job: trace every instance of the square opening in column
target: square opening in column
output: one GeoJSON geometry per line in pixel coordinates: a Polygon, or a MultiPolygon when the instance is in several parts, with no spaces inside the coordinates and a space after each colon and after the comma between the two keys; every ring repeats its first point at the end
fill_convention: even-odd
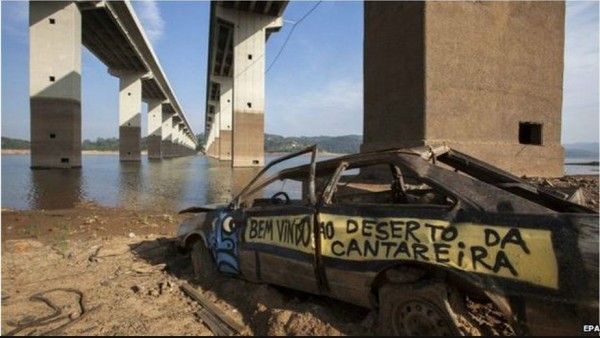
{"type": "Polygon", "coordinates": [[[69,163],[69,158],[61,158],[61,163],[69,163]]]}
{"type": "Polygon", "coordinates": [[[55,77],[53,76],[49,76],[49,81],[51,82],[55,82],[55,77]]]}
{"type": "Polygon", "coordinates": [[[50,133],[50,136],[49,134],[50,139],[55,139],[56,138],[56,134],[54,133],[50,133]]]}
{"type": "Polygon", "coordinates": [[[49,18],[49,23],[51,24],[55,24],[55,19],[53,18],[49,18]]]}
{"type": "Polygon", "coordinates": [[[542,128],[542,123],[520,122],[519,125],[519,144],[543,145],[542,128]]]}

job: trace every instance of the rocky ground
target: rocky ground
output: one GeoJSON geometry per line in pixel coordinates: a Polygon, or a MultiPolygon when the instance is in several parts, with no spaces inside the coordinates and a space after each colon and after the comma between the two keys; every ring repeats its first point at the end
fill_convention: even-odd
{"type": "MultiPolygon", "coordinates": [[[[179,288],[184,283],[189,283],[220,309],[243,325],[242,335],[374,335],[377,322],[375,312],[331,299],[271,286],[254,284],[231,278],[221,278],[212,289],[206,290],[195,284],[189,257],[177,254],[173,244],[177,226],[185,216],[172,213],[105,208],[94,204],[84,204],[68,210],[38,210],[32,211],[2,210],[2,304],[1,335],[213,335],[200,317],[201,307],[179,288]]],[[[487,304],[469,303],[469,307],[486,334],[509,335],[513,332],[504,322],[499,313],[487,304]]],[[[532,180],[538,184],[548,186],[578,186],[583,188],[586,204],[598,210],[598,178],[593,175],[552,180],[532,180]]]]}

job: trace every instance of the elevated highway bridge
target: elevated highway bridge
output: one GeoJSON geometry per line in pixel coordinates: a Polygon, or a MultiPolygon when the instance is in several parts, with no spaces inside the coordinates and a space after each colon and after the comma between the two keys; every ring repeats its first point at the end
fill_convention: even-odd
{"type": "Polygon", "coordinates": [[[141,161],[141,122],[142,100],[148,104],[148,158],[157,159],[194,154],[198,141],[174,92],[129,1],[30,1],[29,6],[31,136],[31,168],[81,167],[81,44],[108,67],[108,73],[119,78],[119,155],[121,161],[141,161]]]}

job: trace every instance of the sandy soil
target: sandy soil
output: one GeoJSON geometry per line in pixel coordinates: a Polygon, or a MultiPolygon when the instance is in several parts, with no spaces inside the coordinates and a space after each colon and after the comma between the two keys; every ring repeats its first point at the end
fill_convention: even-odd
{"type": "Polygon", "coordinates": [[[201,308],[180,290],[180,284],[187,282],[194,286],[220,308],[245,325],[244,335],[343,335],[370,334],[374,318],[367,310],[343,303],[299,292],[222,277],[211,290],[205,291],[195,283],[189,258],[176,253],[174,242],[176,227],[185,216],[175,214],[107,208],[91,204],[85,204],[69,210],[23,211],[2,209],[2,334],[33,335],[51,334],[74,335],[213,335],[196,314],[201,308]],[[52,308],[40,301],[29,298],[39,293],[62,310],[63,319],[46,325],[28,326],[33,320],[53,314],[52,308]],[[84,295],[84,310],[81,305],[79,291],[84,295]]]}
{"type": "MultiPolygon", "coordinates": [[[[189,257],[177,254],[173,242],[177,226],[186,216],[170,213],[107,208],[92,204],[83,204],[69,210],[42,210],[28,211],[2,210],[2,303],[1,334],[25,335],[213,335],[199,317],[200,306],[185,295],[180,288],[181,283],[189,283],[218,307],[244,325],[243,335],[374,335],[377,322],[375,312],[323,297],[271,286],[254,284],[231,278],[221,277],[212,289],[206,290],[195,283],[189,257]],[[39,321],[54,312],[50,305],[61,311],[57,321],[39,321]]],[[[469,303],[469,308],[488,335],[511,335],[512,331],[504,322],[500,313],[487,304],[469,303]]],[[[598,210],[598,178],[593,176],[549,180],[531,179],[541,185],[584,187],[587,204],[598,210]]]]}

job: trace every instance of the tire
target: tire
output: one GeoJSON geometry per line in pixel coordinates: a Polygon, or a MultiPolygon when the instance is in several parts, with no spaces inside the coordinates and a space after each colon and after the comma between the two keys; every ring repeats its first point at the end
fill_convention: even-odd
{"type": "Polygon", "coordinates": [[[217,276],[216,268],[213,257],[208,249],[204,244],[202,240],[198,240],[192,244],[191,257],[192,264],[194,272],[196,278],[201,284],[207,288],[211,286],[217,276]]]}
{"type": "Polygon", "coordinates": [[[382,335],[413,336],[418,335],[437,336],[480,335],[480,331],[470,318],[464,306],[464,301],[458,292],[441,281],[425,280],[414,283],[400,284],[388,283],[379,289],[380,312],[379,317],[379,330],[382,335]]]}

